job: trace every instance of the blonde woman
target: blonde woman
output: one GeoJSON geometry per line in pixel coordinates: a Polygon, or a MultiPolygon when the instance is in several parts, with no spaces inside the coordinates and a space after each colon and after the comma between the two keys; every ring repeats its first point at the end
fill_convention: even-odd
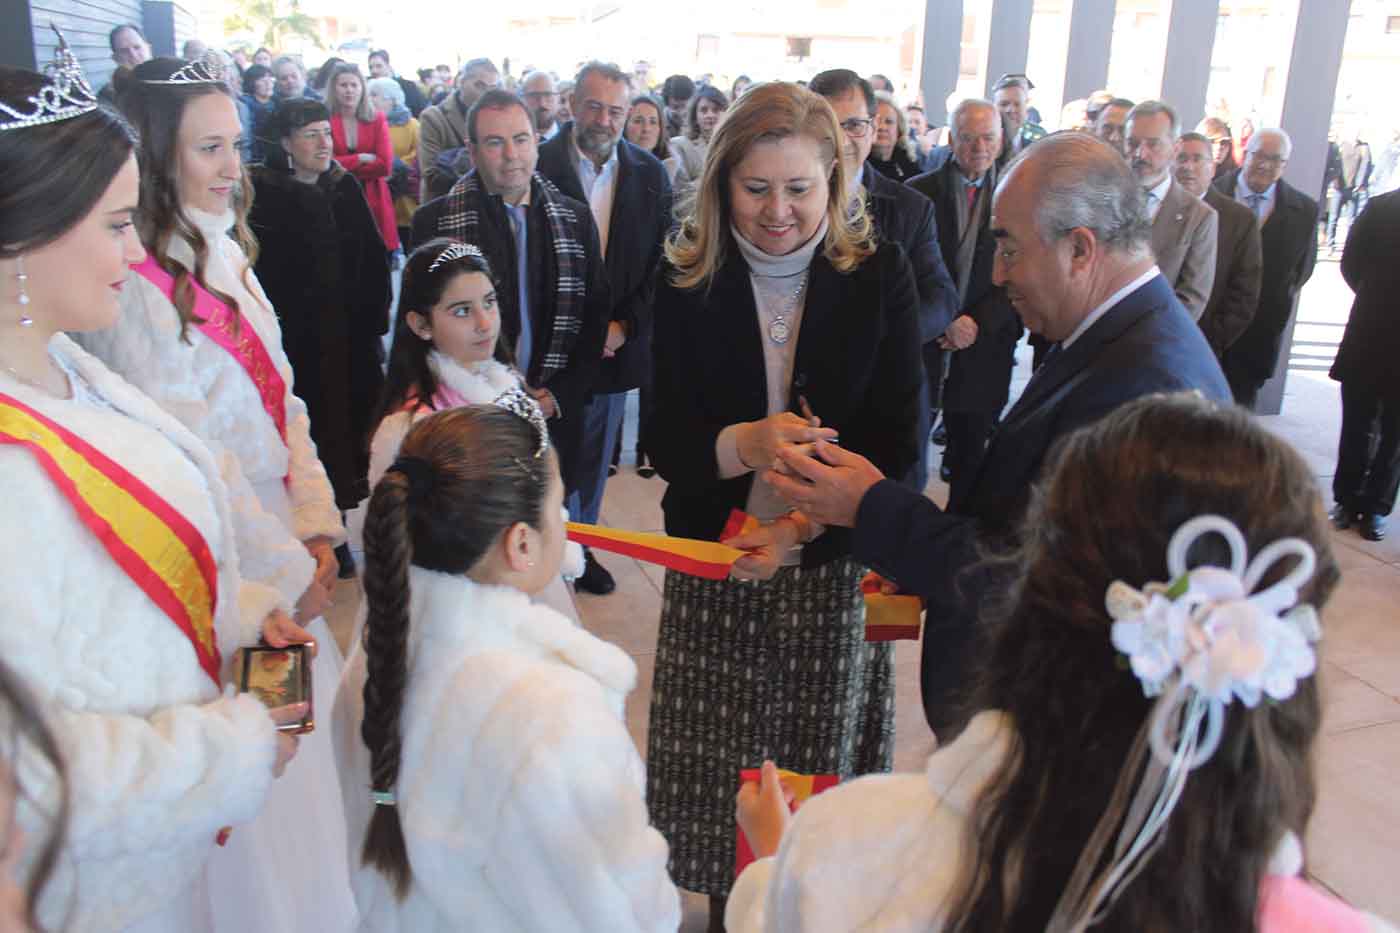
{"type": "Polygon", "coordinates": [[[887,92],[876,92],[877,102],[873,128],[875,134],[868,162],[875,170],[892,179],[902,183],[920,173],[916,148],[908,133],[907,116],[887,92]]]}
{"type": "Polygon", "coordinates": [[[668,244],[655,303],[655,408],[645,430],[646,448],[669,485],[663,504],[667,532],[687,537],[719,539],[733,509],[745,510],[762,524],[729,542],[750,551],[727,581],[710,581],[668,572],[661,617],[648,750],[648,797],[653,823],[669,838],[672,875],[680,887],[712,895],[712,923],[720,922],[734,867],[733,793],[740,768],[755,767],[767,756],[795,772],[850,775],[889,769],[893,734],[893,691],[889,647],[866,644],[860,568],[849,556],[849,532],[822,528],[783,505],[762,478],[781,448],[835,437],[901,476],[919,459],[920,365],[914,279],[898,245],[874,246],[864,211],[848,214],[845,171],[837,155],[844,136],[826,100],[794,84],[772,83],[753,88],[731,107],[709,146],[696,199],[668,244]],[[726,361],[725,375],[716,376],[716,360],[726,361]]]}

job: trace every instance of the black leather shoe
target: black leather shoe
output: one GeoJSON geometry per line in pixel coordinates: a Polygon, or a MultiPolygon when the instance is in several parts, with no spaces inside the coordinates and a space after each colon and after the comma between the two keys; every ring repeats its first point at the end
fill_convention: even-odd
{"type": "Polygon", "coordinates": [[[945,463],[940,466],[940,479],[946,483],[950,483],[953,476],[953,472],[950,466],[945,463]]]}
{"type": "Polygon", "coordinates": [[[356,566],[348,544],[343,544],[334,549],[339,564],[338,573],[338,579],[353,579],[356,575],[356,566]]]}
{"type": "Polygon", "coordinates": [[[1382,541],[1386,535],[1386,517],[1372,513],[1363,513],[1358,517],[1359,534],[1365,539],[1371,541],[1382,541]]]}
{"type": "Polygon", "coordinates": [[[1329,515],[1331,521],[1334,527],[1338,530],[1347,530],[1354,524],[1358,514],[1339,504],[1334,506],[1329,515]]]}
{"type": "Polygon", "coordinates": [[[644,454],[639,453],[637,457],[637,474],[643,478],[651,478],[657,475],[656,471],[644,454]]]}
{"type": "Polygon", "coordinates": [[[931,436],[932,442],[938,446],[946,446],[947,442],[947,435],[946,424],[940,421],[934,429],[931,436]]]}
{"type": "Polygon", "coordinates": [[[590,550],[585,550],[585,568],[583,574],[575,580],[575,590],[597,595],[608,595],[616,589],[616,584],[613,577],[596,559],[590,550]]]}

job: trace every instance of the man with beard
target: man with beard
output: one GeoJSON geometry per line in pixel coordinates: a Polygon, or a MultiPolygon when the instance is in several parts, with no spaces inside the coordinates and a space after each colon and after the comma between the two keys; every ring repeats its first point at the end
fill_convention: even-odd
{"type": "Polygon", "coordinates": [[[534,122],[539,143],[544,143],[552,139],[557,135],[560,126],[557,116],[559,105],[559,97],[553,78],[548,73],[536,70],[529,73],[522,82],[521,95],[534,122]]]}
{"type": "Polygon", "coordinates": [[[1126,151],[1133,173],[1139,180],[1146,196],[1148,216],[1152,224],[1151,246],[1159,269],[1194,320],[1200,320],[1211,292],[1215,275],[1218,220],[1214,210],[1173,180],[1171,169],[1176,153],[1179,122],[1174,109],[1159,101],[1145,101],[1133,107],[1126,122],[1126,151]]]}
{"type": "MultiPolygon", "coordinates": [[[[654,279],[671,216],[672,191],[665,167],[651,154],[622,139],[629,106],[628,75],[611,65],[591,61],[577,74],[570,103],[575,119],[560,126],[556,135],[539,148],[539,172],[565,194],[588,205],[596,225],[612,301],[601,369],[592,387],[593,398],[583,406],[578,481],[571,489],[569,508],[574,519],[591,524],[598,521],[611,456],[621,431],[626,393],[649,379],[651,367],[651,308],[654,279]]],[[[575,585],[583,591],[604,596],[616,587],[610,573],[586,550],[585,571],[575,585]]]]}

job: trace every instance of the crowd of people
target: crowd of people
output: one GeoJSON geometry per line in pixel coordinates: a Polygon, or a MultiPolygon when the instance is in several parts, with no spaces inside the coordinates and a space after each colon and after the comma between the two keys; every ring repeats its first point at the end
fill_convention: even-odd
{"type": "MultiPolygon", "coordinates": [[[[406,80],[375,50],[368,71],[332,59],[309,81],[300,61],[262,48],[244,65],[191,39],[181,58],[153,56],[134,25],[111,33],[120,73],[96,95],[64,45],[45,73],[0,67],[0,459],[11,489],[0,515],[2,931],[676,930],[682,889],[709,896],[712,930],[1392,930],[1303,880],[1302,843],[1316,797],[1318,615],[1340,577],[1311,469],[1247,412],[1276,367],[1284,330],[1316,257],[1319,204],[1281,178],[1293,144],[1280,128],[1254,129],[1238,154],[1207,126],[1185,133],[1171,104],[1095,95],[1078,125],[1049,134],[1034,117],[1024,74],[954,107],[942,146],[881,76],[833,68],[800,83],[738,79],[726,90],[674,74],[655,93],[636,72],[591,60],[565,83],[538,69],[509,84],[488,58],[406,80]],[[565,519],[597,523],[631,391],[641,390],[638,468],[657,476],[667,534],[728,544],[742,553],[724,580],[666,570],[644,759],[622,717],[639,672],[627,653],[579,626],[573,592],[606,596],[616,584],[597,556],[566,542],[565,519]],[[878,588],[924,599],[922,700],[938,745],[924,774],[892,775],[895,673],[890,645],[867,631],[868,570],[878,588]],[[231,687],[241,646],[305,651],[316,704],[265,704],[231,687]],[[336,578],[359,575],[364,597],[347,657],[324,622],[336,578]],[[946,432],[947,508],[924,496],[937,420],[946,432]],[[1038,345],[1034,376],[1008,411],[1015,348],[1027,330],[1038,345]],[[795,784],[777,769],[843,781],[791,813],[795,784]],[[735,872],[740,835],[755,859],[735,872]]],[[[1342,269],[1359,298],[1334,374],[1343,383],[1344,427],[1332,522],[1380,538],[1400,474],[1387,304],[1400,201],[1376,197],[1349,228],[1342,269]]]]}

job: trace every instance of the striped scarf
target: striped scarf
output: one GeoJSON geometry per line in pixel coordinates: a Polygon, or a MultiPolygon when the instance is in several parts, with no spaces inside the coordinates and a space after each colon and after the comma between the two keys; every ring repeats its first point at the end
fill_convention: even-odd
{"type": "MultiPolygon", "coordinates": [[[[569,365],[571,351],[581,332],[586,294],[587,255],[578,235],[579,221],[576,212],[564,203],[564,197],[558,188],[536,172],[532,178],[531,211],[537,204],[543,209],[548,231],[549,248],[545,252],[547,265],[543,283],[554,282],[553,316],[534,315],[535,319],[548,321],[549,340],[544,353],[537,356],[530,379],[533,385],[543,385],[556,373],[569,365]]],[[[488,216],[488,238],[482,238],[481,214],[487,196],[480,186],[476,172],[472,171],[456,182],[447,196],[447,202],[438,224],[439,235],[477,246],[482,250],[502,284],[514,285],[517,277],[504,271],[513,268],[509,261],[511,238],[507,219],[505,230],[497,235],[488,216]]],[[[546,299],[542,289],[532,292],[532,304],[536,310],[544,308],[546,299]]],[[[515,299],[516,311],[520,311],[519,295],[515,299]]],[[[528,257],[516,257],[517,262],[528,262],[528,257]]]]}

